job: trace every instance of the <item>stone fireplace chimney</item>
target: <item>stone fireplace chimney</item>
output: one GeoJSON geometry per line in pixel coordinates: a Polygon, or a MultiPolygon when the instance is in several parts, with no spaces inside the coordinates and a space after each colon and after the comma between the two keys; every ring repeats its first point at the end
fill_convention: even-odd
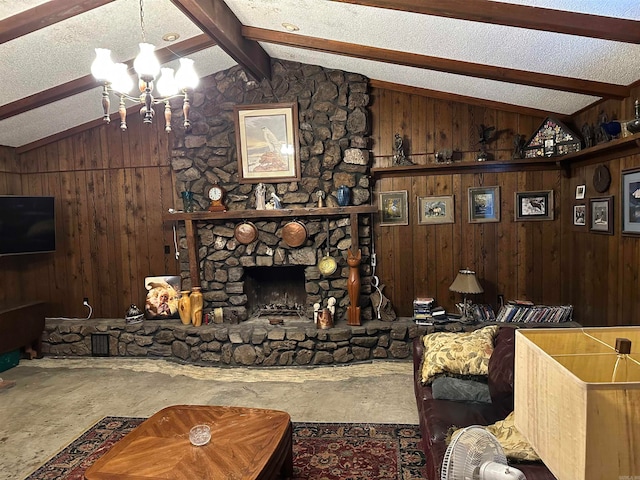
{"type": "Polygon", "coordinates": [[[190,115],[192,130],[186,134],[178,126],[182,112],[174,108],[175,136],[171,158],[177,198],[184,191],[192,191],[199,210],[207,210],[209,202],[204,193],[216,182],[227,191],[228,218],[194,222],[197,246],[199,280],[195,283],[190,276],[186,232],[182,222],[178,226],[183,289],[197,283],[202,287],[206,311],[216,307],[223,307],[225,322],[238,323],[255,315],[261,301],[256,297],[268,290],[268,297],[280,302],[300,304],[304,317],[312,322],[314,302],[324,307],[331,296],[337,299],[335,322],[345,321],[345,312],[349,302],[347,291],[348,266],[346,262],[347,250],[353,243],[362,250],[360,301],[363,321],[373,318],[368,295],[371,290],[371,218],[369,213],[354,215],[347,212],[324,216],[321,212],[295,219],[304,223],[309,235],[303,245],[292,248],[282,239],[282,229],[292,216],[260,218],[255,213],[255,184],[239,183],[234,112],[234,105],[297,102],[301,181],[266,185],[282,199],[283,209],[314,209],[318,206],[316,192],[324,192],[327,211],[336,212],[338,187],[345,185],[351,190],[351,206],[366,206],[371,204],[371,187],[369,173],[368,79],[360,75],[274,59],[272,63],[272,80],[259,82],[250,81],[238,66],[203,79],[203,85],[194,93],[190,115]],[[246,246],[234,237],[235,226],[243,220],[242,211],[252,211],[251,218],[258,230],[258,238],[246,246]],[[326,254],[327,236],[330,253],[338,262],[336,273],[325,277],[318,270],[318,262],[326,254]],[[329,232],[324,226],[329,218],[329,232]]]}

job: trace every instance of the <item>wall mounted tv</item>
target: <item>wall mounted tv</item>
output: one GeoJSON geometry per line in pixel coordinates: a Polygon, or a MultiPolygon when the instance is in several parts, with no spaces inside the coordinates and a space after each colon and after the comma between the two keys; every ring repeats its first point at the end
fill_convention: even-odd
{"type": "Polygon", "coordinates": [[[34,196],[0,195],[0,255],[14,255],[53,252],[56,246],[54,203],[54,198],[50,196],[34,196]]]}

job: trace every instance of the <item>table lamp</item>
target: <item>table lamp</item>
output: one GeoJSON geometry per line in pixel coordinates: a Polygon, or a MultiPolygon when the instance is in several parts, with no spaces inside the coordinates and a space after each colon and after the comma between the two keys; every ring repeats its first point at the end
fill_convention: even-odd
{"type": "Polygon", "coordinates": [[[452,284],[450,285],[449,290],[454,292],[463,294],[463,301],[462,316],[460,320],[463,323],[473,323],[474,319],[471,310],[471,304],[467,302],[467,294],[478,294],[484,291],[477,279],[475,272],[467,269],[460,269],[452,284]]]}

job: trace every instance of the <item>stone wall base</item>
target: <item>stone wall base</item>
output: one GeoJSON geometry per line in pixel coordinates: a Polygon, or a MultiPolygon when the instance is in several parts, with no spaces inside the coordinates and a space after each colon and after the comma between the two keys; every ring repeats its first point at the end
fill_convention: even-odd
{"type": "Polygon", "coordinates": [[[236,325],[204,325],[200,327],[185,326],[178,320],[147,320],[139,324],[126,325],[124,319],[101,319],[79,320],[46,319],[45,331],[43,335],[43,353],[47,356],[92,356],[92,334],[103,334],[102,341],[108,340],[109,356],[153,358],[164,358],[204,366],[305,366],[343,364],[381,359],[409,360],[411,356],[411,343],[414,338],[427,332],[427,327],[415,325],[410,317],[392,322],[370,321],[361,326],[338,325],[326,330],[317,329],[311,321],[295,321],[285,320],[284,325],[271,326],[267,320],[255,320],[236,325]]]}

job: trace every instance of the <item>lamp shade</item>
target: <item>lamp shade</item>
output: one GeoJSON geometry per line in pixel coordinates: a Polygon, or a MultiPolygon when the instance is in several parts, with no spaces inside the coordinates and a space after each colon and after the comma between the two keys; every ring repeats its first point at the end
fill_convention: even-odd
{"type": "Polygon", "coordinates": [[[109,81],[112,74],[114,64],[111,58],[111,51],[108,49],[99,48],[95,48],[96,57],[91,66],[91,71],[93,75],[97,80],[102,81],[109,81]]]}
{"type": "Polygon", "coordinates": [[[193,64],[194,64],[193,60],[186,58],[182,58],[178,61],[180,62],[180,67],[176,73],[175,78],[177,84],[180,89],[190,88],[195,89],[199,82],[199,78],[194,68],[193,64]]]}
{"type": "Polygon", "coordinates": [[[123,63],[117,63],[113,65],[113,70],[112,75],[109,80],[111,84],[113,90],[122,94],[128,94],[133,87],[133,81],[128,72],[128,66],[123,63]]]}
{"type": "Polygon", "coordinates": [[[156,46],[146,43],[139,43],[140,52],[134,61],[134,68],[138,75],[146,81],[151,81],[160,73],[160,64],[154,52],[156,46]]]}
{"type": "Polygon", "coordinates": [[[474,271],[464,269],[459,271],[454,281],[449,288],[450,291],[466,294],[478,294],[484,291],[477,279],[474,271]]]}
{"type": "Polygon", "coordinates": [[[161,75],[157,83],[157,87],[159,92],[161,96],[172,96],[178,93],[179,89],[174,77],[174,70],[170,68],[161,68],[161,75]]]}

